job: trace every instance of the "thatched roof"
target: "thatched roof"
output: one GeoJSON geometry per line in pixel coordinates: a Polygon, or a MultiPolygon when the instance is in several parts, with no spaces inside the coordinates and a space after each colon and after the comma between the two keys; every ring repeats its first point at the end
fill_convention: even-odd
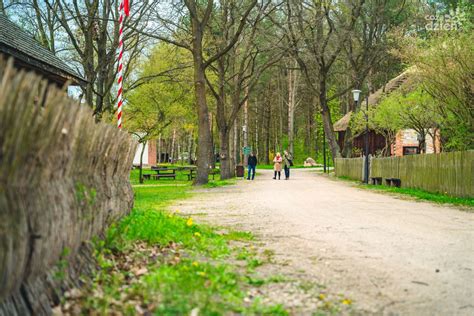
{"type": "Polygon", "coordinates": [[[351,111],[346,114],[339,120],[335,123],[333,124],[333,128],[335,132],[345,131],[349,125],[352,114],[352,111],[351,111]]]}
{"type": "MultiPolygon", "coordinates": [[[[376,106],[381,100],[385,96],[403,87],[412,84],[410,79],[416,70],[413,66],[396,77],[392,79],[388,82],[382,87],[375,92],[370,95],[368,99],[369,106],[376,106]]],[[[333,128],[335,132],[344,131],[348,128],[352,114],[351,110],[339,120],[333,124],[333,128]]],[[[362,103],[366,101],[361,100],[362,103]]]]}

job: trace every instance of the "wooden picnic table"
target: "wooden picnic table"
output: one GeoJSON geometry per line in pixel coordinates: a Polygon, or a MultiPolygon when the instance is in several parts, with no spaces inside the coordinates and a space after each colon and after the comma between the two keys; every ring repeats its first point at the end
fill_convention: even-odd
{"type": "Polygon", "coordinates": [[[152,165],[151,170],[152,170],[156,172],[156,174],[153,174],[149,176],[153,178],[154,178],[158,180],[161,178],[171,178],[176,179],[176,172],[178,169],[174,167],[153,167],[152,165]]]}
{"type": "MultiPolygon", "coordinates": [[[[196,176],[197,167],[195,166],[173,166],[159,165],[157,166],[153,166],[152,165],[151,170],[156,172],[156,174],[145,174],[143,175],[144,179],[149,179],[153,178],[157,179],[164,178],[171,178],[176,179],[176,172],[179,171],[188,171],[190,172],[186,174],[188,178],[188,180],[193,180],[196,176]]],[[[213,174],[211,172],[211,170],[209,174],[213,174]]],[[[214,179],[214,174],[213,177],[214,179]]]]}

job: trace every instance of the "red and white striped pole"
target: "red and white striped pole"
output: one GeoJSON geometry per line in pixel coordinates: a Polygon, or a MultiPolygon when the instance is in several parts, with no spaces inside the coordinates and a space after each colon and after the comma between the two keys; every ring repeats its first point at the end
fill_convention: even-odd
{"type": "Polygon", "coordinates": [[[118,77],[117,82],[118,86],[117,99],[117,125],[120,130],[122,126],[122,115],[123,95],[122,97],[123,91],[123,59],[124,45],[123,41],[124,33],[123,35],[124,21],[125,15],[128,16],[129,14],[129,7],[128,0],[121,0],[119,7],[119,44],[118,48],[119,52],[118,59],[118,77]]]}

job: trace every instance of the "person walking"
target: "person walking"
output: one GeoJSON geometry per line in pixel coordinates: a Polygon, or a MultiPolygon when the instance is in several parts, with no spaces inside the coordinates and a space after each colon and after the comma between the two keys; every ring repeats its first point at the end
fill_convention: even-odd
{"type": "Polygon", "coordinates": [[[284,151],[283,160],[285,175],[285,180],[288,180],[290,176],[290,167],[293,166],[293,158],[291,154],[286,150],[284,151]]]}
{"type": "Polygon", "coordinates": [[[278,178],[280,181],[282,166],[282,157],[280,153],[278,152],[273,160],[274,164],[274,175],[273,179],[276,179],[278,174],[278,178]]]}
{"type": "Polygon", "coordinates": [[[256,169],[257,162],[257,158],[254,154],[253,152],[249,155],[248,160],[248,175],[247,180],[250,180],[250,177],[253,181],[254,180],[256,169]],[[252,177],[251,175],[252,172],[252,177]]]}

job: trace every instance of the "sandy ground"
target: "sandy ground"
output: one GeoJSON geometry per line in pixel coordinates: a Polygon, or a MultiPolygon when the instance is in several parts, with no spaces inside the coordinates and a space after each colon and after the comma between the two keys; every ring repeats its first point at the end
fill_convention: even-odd
{"type": "Polygon", "coordinates": [[[272,179],[271,171],[260,171],[255,181],[239,180],[237,185],[209,190],[203,190],[193,198],[183,202],[178,206],[183,213],[202,214],[196,220],[251,231],[256,234],[265,247],[273,249],[276,253],[276,260],[287,264],[282,273],[288,273],[290,268],[301,277],[326,285],[328,291],[343,293],[354,300],[354,305],[361,314],[408,315],[474,315],[474,214],[453,208],[408,200],[356,188],[346,183],[327,178],[312,171],[294,169],[290,181],[272,179]]]}

